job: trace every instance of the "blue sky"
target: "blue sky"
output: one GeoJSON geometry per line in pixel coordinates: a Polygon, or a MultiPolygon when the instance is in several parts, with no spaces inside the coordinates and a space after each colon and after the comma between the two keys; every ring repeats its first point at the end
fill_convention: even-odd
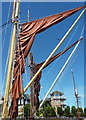
{"type": "MultiPolygon", "coordinates": [[[[63,92],[65,97],[67,98],[66,102],[68,106],[76,105],[74,94],[72,78],[71,69],[71,67],[74,71],[76,86],[81,97],[81,101],[80,106],[83,107],[84,107],[84,41],[82,41],[79,46],[76,52],[69,63],[59,80],[56,84],[52,91],[57,90],[63,92]]],[[[59,42],[59,41],[57,38],[61,39],[65,34],[70,27],[79,15],[80,14],[82,10],[80,10],[80,11],[71,16],[60,23],[56,25],[37,35],[36,34],[35,40],[31,49],[31,51],[33,54],[35,63],[39,63],[45,60],[47,60],[46,59],[55,47],[59,42]]],[[[22,2],[20,5],[20,13],[21,11],[20,18],[20,22],[22,22],[22,20],[27,20],[24,22],[27,22],[28,16],[27,18],[28,10],[30,11],[30,21],[41,18],[58,13],[74,8],[81,6],[85,3],[81,2],[68,2],[70,3],[66,2],[51,2],[53,3],[48,2],[44,3],[40,2],[35,2],[31,3],[27,2],[27,3],[22,2]]],[[[40,93],[40,99],[43,99],[47,91],[53,82],[55,78],[59,72],[65,62],[70,54],[73,48],[72,48],[63,55],[58,59],[56,60],[50,65],[45,69],[44,68],[41,80],[41,85],[42,87],[40,93]]],[[[55,54],[59,52],[73,43],[77,40],[79,39],[84,23],[84,16],[82,16],[82,17],[69,35],[61,46],[55,54]]],[[[5,79],[4,74],[6,62],[8,51],[10,39],[11,29],[11,25],[7,30],[5,35],[5,31],[3,31],[2,38],[2,44],[5,43],[2,46],[3,51],[2,52],[2,81],[0,81],[0,83],[1,85],[3,80],[4,82],[3,88],[4,86],[5,88],[5,79]]],[[[3,2],[2,5],[2,23],[4,23],[8,20],[11,18],[11,11],[9,8],[9,6],[13,7],[8,3],[3,2]],[[10,11],[9,14],[8,16],[8,11],[10,11]]],[[[23,86],[24,88],[29,81],[29,69],[27,66],[28,63],[26,63],[26,69],[27,73],[23,75],[23,86]]],[[[29,88],[27,92],[28,94],[29,92],[29,88]]],[[[4,94],[4,90],[2,93],[4,94]]]]}

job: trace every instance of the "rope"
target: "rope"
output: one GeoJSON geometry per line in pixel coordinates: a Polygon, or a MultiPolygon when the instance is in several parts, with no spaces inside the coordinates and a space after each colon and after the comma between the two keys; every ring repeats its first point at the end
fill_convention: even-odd
{"type": "Polygon", "coordinates": [[[6,27],[4,37],[2,45],[2,52],[3,50],[3,49],[6,37],[6,33],[8,28],[8,24],[10,23],[10,20],[8,21],[10,15],[11,3],[10,1],[10,3],[8,12],[7,21],[7,22],[1,26],[5,26],[6,24],[6,27]]]}
{"type": "Polygon", "coordinates": [[[72,56],[78,46],[80,42],[81,41],[79,41],[74,48],[72,52],[63,66],[56,78],[48,91],[45,96],[39,107],[40,108],[43,104],[46,99],[46,98],[50,92],[53,88],[59,78],[61,74],[64,70],[65,68],[72,56]]]}
{"type": "MultiPolygon", "coordinates": [[[[52,89],[56,82],[59,78],[61,74],[64,70],[70,59],[78,46],[80,42],[80,40],[75,47],[72,52],[68,58],[66,62],[63,66],[56,78],[48,91],[45,96],[39,107],[40,108],[43,104],[46,99],[46,98],[52,89]]],[[[81,38],[83,31],[83,29],[80,36],[80,38],[81,38]]]]}
{"type": "Polygon", "coordinates": [[[8,21],[0,26],[1,29],[2,27],[11,23],[12,19],[8,21]]]}
{"type": "MultiPolygon", "coordinates": [[[[62,74],[58,82],[59,84],[65,74],[66,73],[68,73],[69,69],[70,67],[71,69],[71,67],[74,63],[78,56],[78,54],[77,54],[73,57],[75,58],[71,58],[74,60],[71,60],[66,69],[62,74]],[[69,66],[69,67],[68,68],[68,66],[69,66]]],[[[79,50],[80,50],[80,49],[79,48],[79,50]]],[[[78,50],[78,52],[79,52],[79,51],[78,50]]],[[[74,54],[75,54],[75,53],[74,52],[74,54]]]]}
{"type": "MultiPolygon", "coordinates": [[[[4,40],[3,38],[2,49],[2,53],[3,51],[4,46],[6,35],[6,33],[9,26],[10,20],[8,21],[10,14],[11,2],[10,0],[9,10],[8,11],[7,22],[1,26],[0,27],[0,28],[6,25],[6,29],[5,27],[1,32],[2,33],[5,29],[4,40]]],[[[9,55],[9,49],[8,52],[6,63],[5,71],[4,75],[4,79],[5,79],[6,75],[5,77],[7,67],[9,55]]],[[[3,89],[3,85],[5,81],[3,80],[2,83],[2,87],[3,89]]],[[[11,28],[11,30],[12,30],[12,29],[11,28]]],[[[4,86],[4,88],[5,88],[5,87],[4,86]]]]}
{"type": "MultiPolygon", "coordinates": [[[[62,56],[60,56],[56,61],[49,69],[48,71],[45,75],[42,80],[43,81],[47,76],[54,67],[58,61],[62,56]]],[[[69,41],[65,47],[63,48],[65,49],[71,41],[75,34],[79,26],[78,24],[73,34],[69,40],[69,41]]],[[[34,88],[34,89],[38,87],[39,84],[34,88]]]]}
{"type": "MultiPolygon", "coordinates": [[[[0,31],[0,35],[4,30],[6,30],[6,26],[4,29],[3,27],[0,31]]],[[[7,27],[10,27],[11,24],[10,23],[7,27]]]]}
{"type": "Polygon", "coordinates": [[[30,86],[34,81],[38,75],[42,70],[43,68],[47,63],[53,55],[58,49],[60,46],[64,41],[68,35],[72,30],[81,17],[84,13],[86,9],[84,9],[75,21],[66,33],[62,39],[59,43],[54,49],[48,57],[44,63],[33,77],[26,87],[24,89],[23,93],[22,93],[23,95],[24,91],[25,93],[28,88],[29,86],[30,88],[30,86]]]}
{"type": "MultiPolygon", "coordinates": [[[[60,56],[52,66],[46,74],[45,73],[44,80],[46,77],[54,67],[58,61],[62,56],[60,56]]],[[[69,40],[69,41],[64,48],[65,50],[66,48],[69,44],[74,36],[79,26],[78,24],[73,34],[69,40]]]]}
{"type": "MultiPolygon", "coordinates": [[[[66,72],[70,69],[69,68],[67,65],[67,69],[64,73],[63,75],[62,73],[60,80],[58,82],[60,86],[60,81],[63,76],[64,76],[65,72],[66,72]]],[[[76,60],[75,58],[73,62],[71,59],[72,63],[70,62],[71,67],[74,63],[75,59],[76,60]]],[[[36,112],[40,109],[38,108],[34,114],[36,114],[36,112]]],[[[63,90],[62,91],[64,94],[63,90]]],[[[44,103],[46,102],[45,100],[44,103]]],[[[43,110],[43,112],[42,115],[44,112],[43,110]]],[[[78,52],[79,52],[79,51],[78,50],[78,52]]],[[[75,54],[75,53],[74,52],[74,54],[75,54]]],[[[76,59],[76,56],[75,57],[76,59]]]]}
{"type": "MultiPolygon", "coordinates": [[[[8,63],[10,51],[10,44],[9,45],[8,49],[9,48],[7,55],[7,58],[5,68],[3,81],[2,82],[2,88],[4,84],[5,85],[4,83],[6,82],[6,71],[8,63]],[[5,80],[5,81],[4,82],[4,80],[5,80]]],[[[12,25],[11,31],[11,35],[12,35],[12,30],[13,26],[12,25]]],[[[10,36],[10,42],[9,43],[11,43],[11,38],[12,36],[10,36]]]]}
{"type": "MultiPolygon", "coordinates": [[[[57,62],[62,56],[60,56],[53,65],[53,66],[50,67],[48,71],[44,76],[42,80],[43,81],[47,76],[54,67],[55,66],[57,62]]],[[[65,49],[71,41],[75,34],[79,26],[78,24],[73,34],[69,40],[68,44],[63,48],[65,49]]],[[[34,90],[40,85],[38,84],[33,90],[30,94],[33,94],[31,93],[35,91],[34,90]]]]}

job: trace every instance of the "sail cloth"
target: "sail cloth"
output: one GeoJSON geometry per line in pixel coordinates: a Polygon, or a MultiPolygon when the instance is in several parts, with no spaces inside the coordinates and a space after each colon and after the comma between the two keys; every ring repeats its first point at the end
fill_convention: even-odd
{"type": "Polygon", "coordinates": [[[22,87],[22,75],[25,71],[24,72],[25,59],[27,56],[30,50],[34,40],[35,35],[45,30],[53,25],[54,25],[60,22],[69,16],[75,13],[81,9],[85,7],[86,6],[83,6],[70,10],[57,14],[47,17],[33,21],[25,23],[22,24],[21,29],[16,47],[16,53],[15,57],[14,70],[13,75],[14,79],[12,87],[12,101],[11,112],[10,114],[12,118],[17,116],[16,111],[17,105],[18,107],[17,101],[20,96],[21,93],[23,92],[22,87]]]}

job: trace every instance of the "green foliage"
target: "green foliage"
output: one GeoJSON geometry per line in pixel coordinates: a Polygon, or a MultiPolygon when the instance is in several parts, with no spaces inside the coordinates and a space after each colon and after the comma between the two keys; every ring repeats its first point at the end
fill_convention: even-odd
{"type": "Polygon", "coordinates": [[[76,116],[76,114],[77,110],[75,106],[72,106],[71,111],[71,113],[74,115],[72,116],[76,116]]]}
{"type": "Polygon", "coordinates": [[[74,117],[74,114],[72,113],[70,113],[69,117],[74,117]]]}
{"type": "Polygon", "coordinates": [[[64,116],[69,117],[70,115],[70,108],[71,107],[67,106],[64,111],[64,115],[63,113],[64,116]]]}
{"type": "Polygon", "coordinates": [[[40,117],[40,116],[49,117],[55,117],[56,115],[56,114],[53,107],[52,108],[48,102],[45,102],[42,109],[38,111],[37,111],[36,115],[40,117]]]}
{"type": "Polygon", "coordinates": [[[63,113],[62,107],[58,107],[57,110],[57,115],[58,113],[60,117],[61,115],[62,117],[63,113]]]}
{"type": "Polygon", "coordinates": [[[51,105],[48,101],[46,101],[43,106],[43,108],[48,107],[52,106],[51,105]]]}
{"type": "Polygon", "coordinates": [[[40,109],[42,110],[37,111],[36,115],[40,117],[41,116],[42,118],[44,109],[40,109]]]}
{"type": "Polygon", "coordinates": [[[30,105],[28,104],[24,106],[24,117],[28,118],[29,115],[30,117],[30,105]]]}
{"type": "Polygon", "coordinates": [[[51,107],[46,107],[44,110],[43,116],[46,117],[55,117],[56,115],[56,114],[53,108],[51,107]]]}

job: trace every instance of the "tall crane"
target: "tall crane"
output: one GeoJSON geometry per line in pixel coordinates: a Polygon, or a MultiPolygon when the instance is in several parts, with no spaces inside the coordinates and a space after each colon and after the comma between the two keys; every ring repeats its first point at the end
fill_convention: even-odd
{"type": "Polygon", "coordinates": [[[74,88],[74,92],[76,100],[77,106],[77,113],[78,117],[77,115],[78,119],[79,120],[80,116],[79,105],[79,99],[80,97],[76,88],[75,82],[74,73],[72,69],[71,68],[72,76],[73,84],[74,88]]]}

